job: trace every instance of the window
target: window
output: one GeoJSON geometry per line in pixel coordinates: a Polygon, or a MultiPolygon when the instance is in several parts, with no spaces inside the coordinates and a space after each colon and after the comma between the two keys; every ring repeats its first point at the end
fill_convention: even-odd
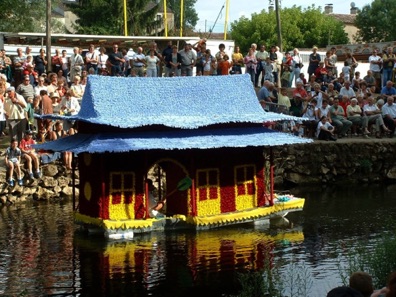
{"type": "Polygon", "coordinates": [[[255,193],[255,166],[253,165],[244,165],[242,166],[236,166],[235,169],[235,184],[237,188],[237,192],[236,194],[237,196],[246,195],[254,195],[255,193]]]}
{"type": "Polygon", "coordinates": [[[197,173],[197,185],[198,201],[203,201],[207,200],[218,199],[219,197],[219,170],[217,169],[205,169],[203,170],[198,170],[197,173]]]}
{"type": "Polygon", "coordinates": [[[132,172],[110,172],[109,198],[109,219],[115,220],[134,219],[135,215],[134,206],[135,208],[135,174],[132,172]]]}

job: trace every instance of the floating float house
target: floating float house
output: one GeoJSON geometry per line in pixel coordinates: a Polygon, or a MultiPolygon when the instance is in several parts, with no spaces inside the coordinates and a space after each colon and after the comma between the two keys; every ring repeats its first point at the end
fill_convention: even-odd
{"type": "Polygon", "coordinates": [[[44,149],[56,151],[71,151],[78,156],[79,182],[79,194],[75,204],[75,221],[90,231],[100,231],[110,237],[127,237],[133,234],[158,230],[189,228],[198,229],[208,229],[260,220],[302,209],[305,199],[276,199],[273,187],[273,164],[271,147],[312,141],[266,128],[263,123],[296,119],[291,116],[263,111],[248,75],[225,76],[156,78],[131,78],[96,76],[89,76],[79,115],[66,118],[78,122],[78,134],[40,145],[44,149]],[[157,188],[159,204],[162,208],[157,216],[153,216],[150,201],[151,181],[148,174],[153,167],[158,170],[157,188]]]}

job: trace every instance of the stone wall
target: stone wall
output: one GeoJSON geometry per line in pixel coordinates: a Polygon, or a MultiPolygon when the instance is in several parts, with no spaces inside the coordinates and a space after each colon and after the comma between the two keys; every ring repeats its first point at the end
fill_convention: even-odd
{"type": "MultiPolygon", "coordinates": [[[[68,171],[61,164],[49,164],[41,166],[42,177],[39,179],[29,179],[26,169],[22,169],[23,173],[23,186],[18,186],[16,182],[14,187],[10,187],[6,181],[6,173],[4,170],[0,171],[0,203],[5,204],[9,203],[22,202],[30,199],[39,200],[48,200],[54,198],[71,198],[73,191],[72,172],[68,171]]],[[[78,185],[79,181],[79,174],[77,170],[74,172],[75,184],[78,185]]],[[[78,197],[79,191],[78,186],[76,189],[76,194],[78,197]]]]}
{"type": "Polygon", "coordinates": [[[317,141],[311,144],[278,147],[273,150],[275,155],[275,184],[290,183],[300,185],[312,184],[343,183],[374,182],[396,182],[396,143],[393,139],[387,140],[383,140],[331,142],[317,141]]]}
{"type": "MultiPolygon", "coordinates": [[[[273,149],[275,160],[275,184],[278,186],[290,183],[295,185],[344,184],[364,182],[383,182],[396,183],[396,140],[376,140],[372,139],[367,141],[350,139],[334,142],[316,141],[310,144],[277,147],[273,149]]],[[[29,180],[25,171],[24,186],[11,187],[6,183],[4,162],[0,162],[2,166],[0,173],[0,204],[12,203],[29,199],[42,200],[47,200],[51,198],[72,198],[72,173],[67,171],[59,164],[51,164],[42,166],[41,170],[43,175],[41,179],[29,180]]],[[[79,185],[79,173],[75,171],[75,184],[79,185]]],[[[76,186],[76,196],[80,192],[76,186]]]]}

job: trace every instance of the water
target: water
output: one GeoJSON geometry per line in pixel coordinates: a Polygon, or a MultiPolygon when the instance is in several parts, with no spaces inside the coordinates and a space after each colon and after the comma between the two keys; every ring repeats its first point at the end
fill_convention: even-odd
{"type": "Polygon", "coordinates": [[[282,280],[288,287],[291,274],[303,273],[312,283],[308,296],[325,296],[327,291],[341,283],[338,265],[344,261],[346,253],[363,239],[369,245],[375,243],[386,231],[391,230],[390,223],[396,208],[395,198],[396,186],[369,186],[329,187],[325,189],[306,188],[293,190],[294,194],[306,197],[306,205],[303,212],[290,213],[287,218],[294,225],[285,229],[247,226],[200,232],[156,233],[145,235],[137,235],[132,241],[108,241],[78,233],[72,219],[71,201],[43,202],[9,206],[0,208],[0,295],[5,296],[224,296],[237,294],[241,288],[236,280],[238,272],[254,271],[270,264],[275,266],[281,263],[282,280]]]}

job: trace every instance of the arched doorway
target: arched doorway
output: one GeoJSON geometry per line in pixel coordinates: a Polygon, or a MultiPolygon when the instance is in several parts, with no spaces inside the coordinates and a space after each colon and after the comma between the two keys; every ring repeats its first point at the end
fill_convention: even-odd
{"type": "Polygon", "coordinates": [[[166,203],[163,209],[159,210],[167,216],[171,216],[179,214],[187,216],[191,211],[191,189],[183,190],[178,190],[178,183],[190,175],[182,164],[175,160],[166,158],[157,160],[149,169],[147,173],[147,178],[152,180],[153,184],[153,190],[152,192],[157,202],[166,199],[166,203]]]}

